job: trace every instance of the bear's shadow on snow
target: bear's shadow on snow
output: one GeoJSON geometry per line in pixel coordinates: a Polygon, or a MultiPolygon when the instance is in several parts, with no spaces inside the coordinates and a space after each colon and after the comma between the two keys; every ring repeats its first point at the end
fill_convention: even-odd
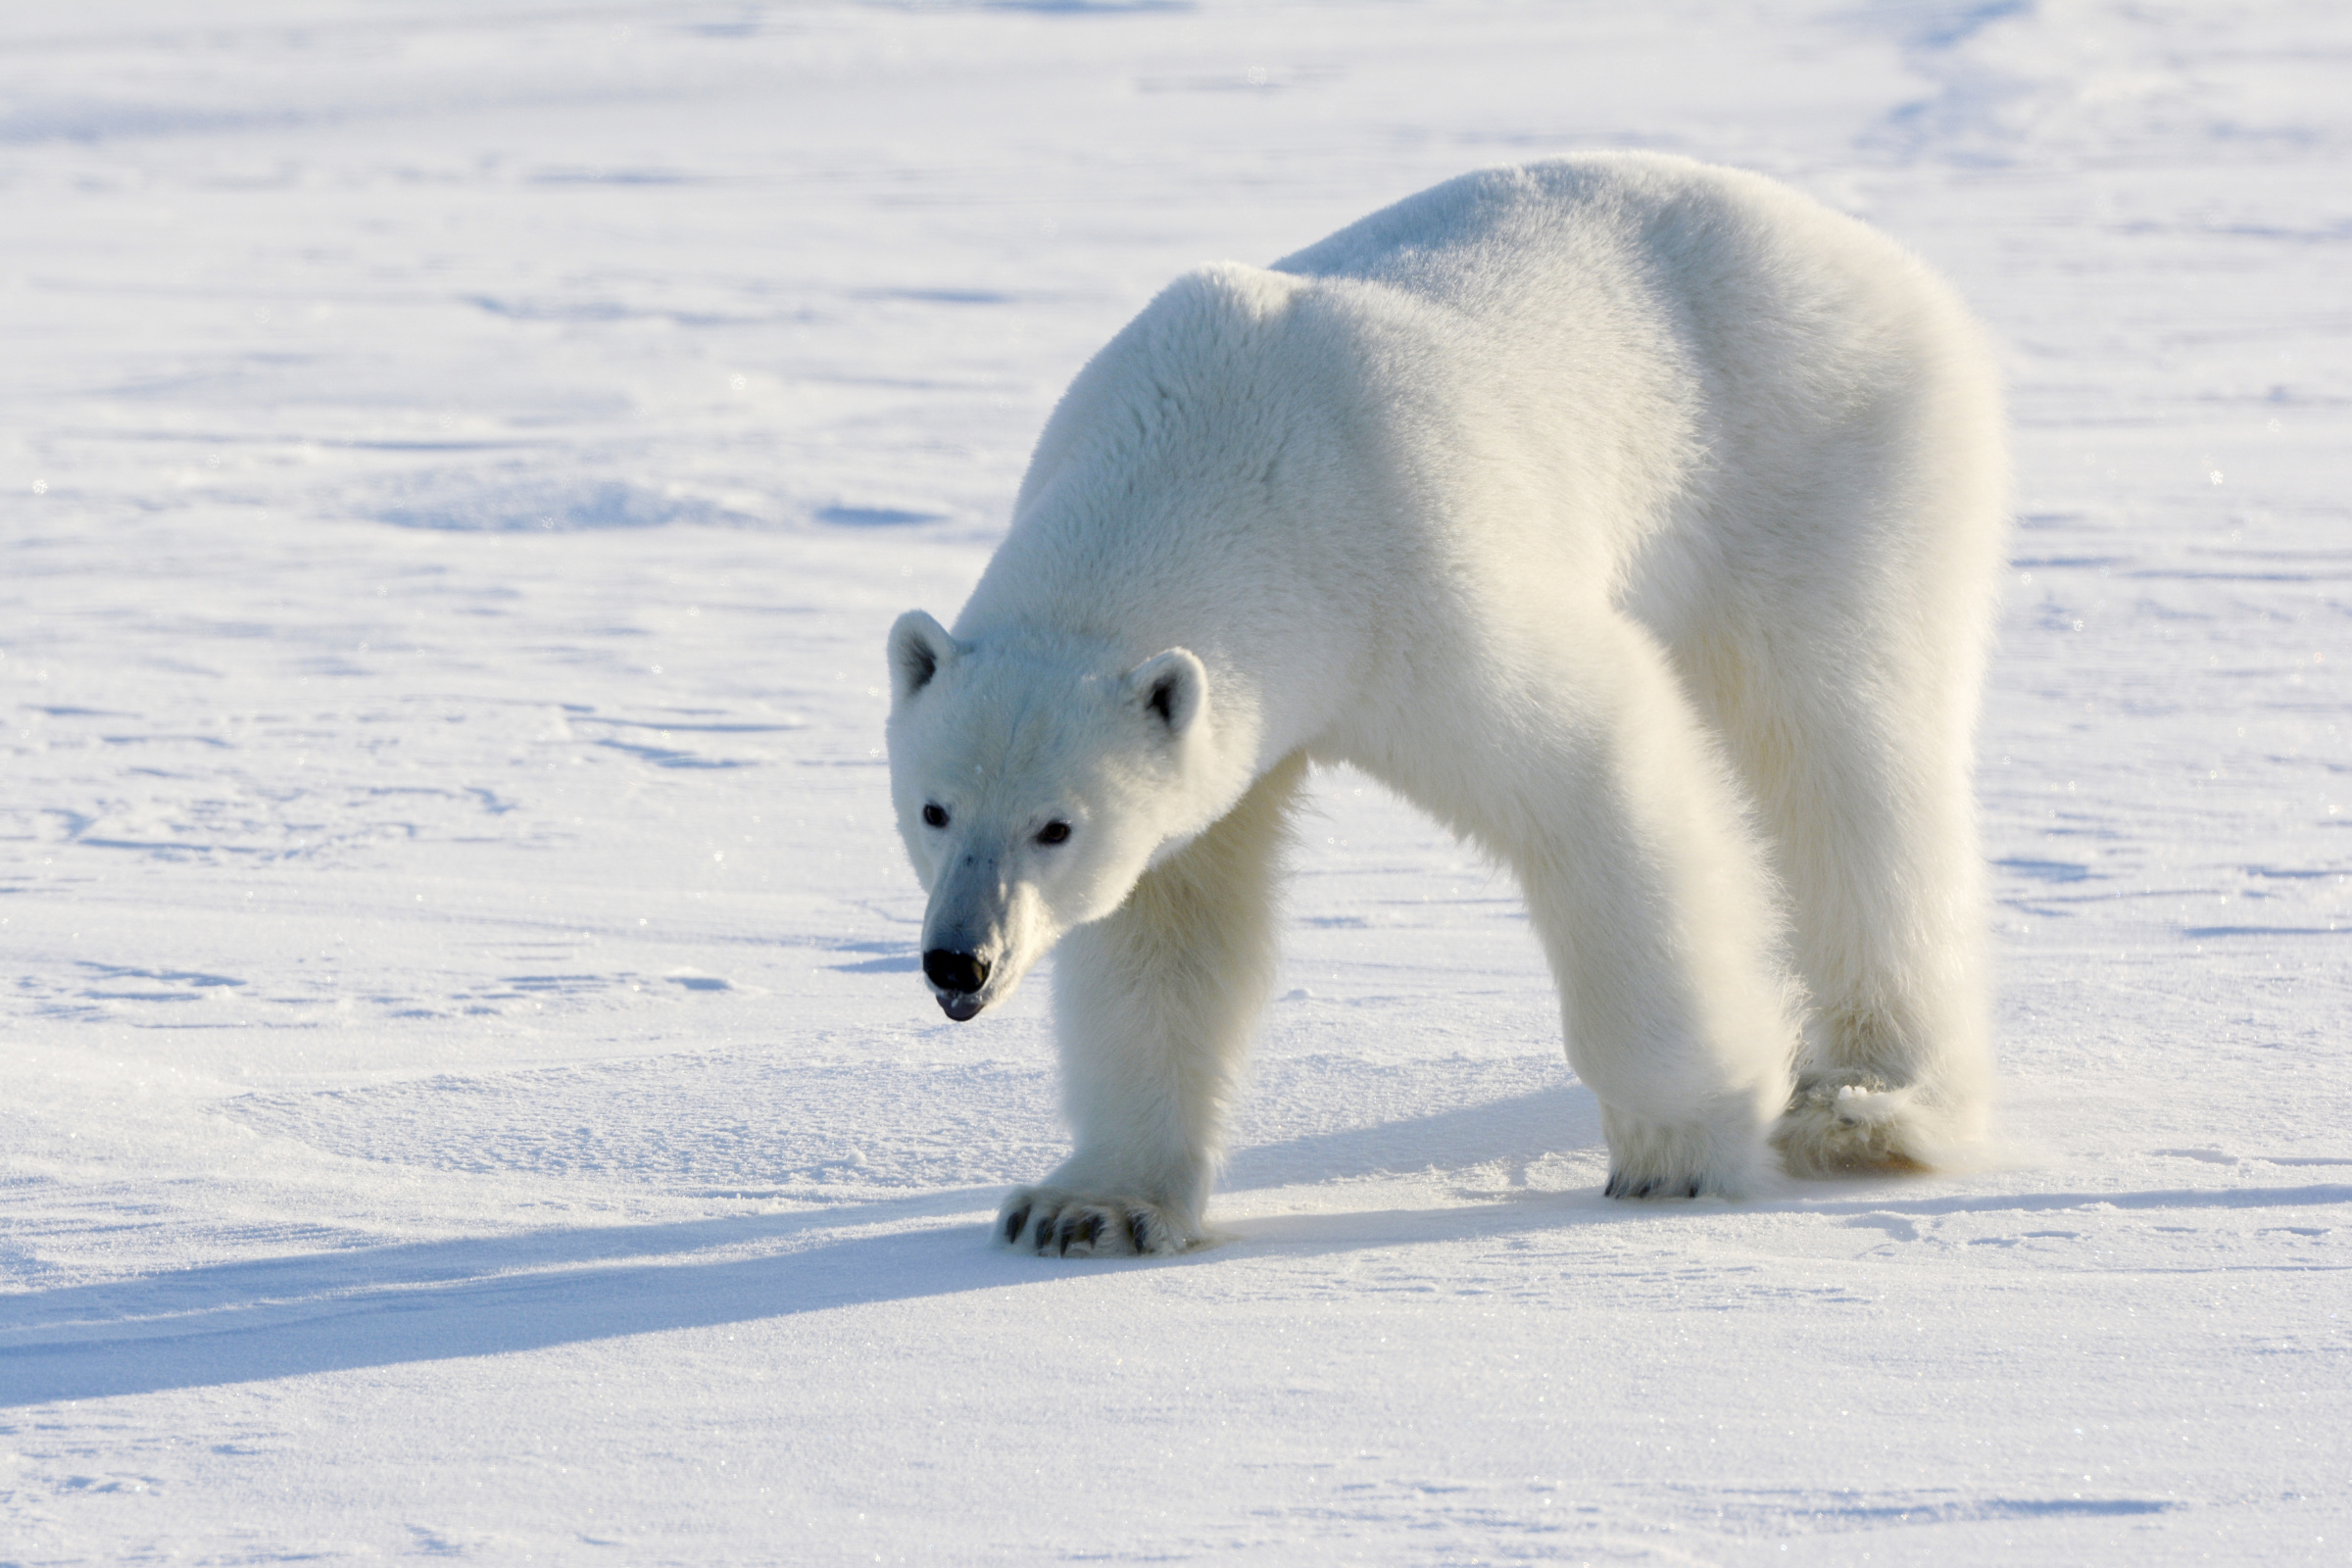
{"type": "MultiPolygon", "coordinates": [[[[1181,1267],[1221,1256],[1219,1249],[1171,1259],[1052,1263],[993,1248],[974,1210],[993,1210],[1004,1189],[990,1186],[834,1205],[821,1210],[642,1226],[566,1228],[240,1262],[0,1298],[0,1408],[514,1351],[627,1335],[731,1324],[832,1307],[1039,1284],[1069,1267],[1181,1267]],[[793,1247],[794,1241],[836,1229],[955,1216],[956,1223],[793,1247]],[[792,1247],[756,1257],[701,1261],[694,1254],[768,1244],[792,1247]]],[[[1597,1105],[1581,1086],[1566,1085],[1428,1116],[1277,1140],[1236,1152],[1223,1186],[1233,1191],[1528,1159],[1598,1141],[1597,1105]]],[[[1295,1242],[1308,1251],[1444,1237],[1481,1209],[1446,1208],[1376,1238],[1295,1242]]],[[[1510,1231],[1576,1221],[1579,1217],[1537,1206],[1488,1220],[1510,1231]]]]}
{"type": "MultiPolygon", "coordinates": [[[[1225,1245],[1175,1258],[1067,1261],[996,1249],[978,1215],[1001,1198],[998,1187],[936,1191],[791,1213],[722,1217],[658,1225],[574,1228],[335,1251],[222,1265],[0,1297],[0,1408],[531,1350],[602,1339],[737,1324],[839,1307],[1066,1284],[1076,1274],[1108,1279],[1139,1269],[1207,1267],[1271,1254],[1293,1259],[1425,1243],[1471,1243],[1624,1221],[1788,1212],[1823,1215],[2043,1211],[2100,1204],[2129,1209],[2293,1207],[2352,1201],[2352,1185],[2288,1188],[1848,1198],[1843,1186],[1738,1206],[1617,1204],[1589,1189],[1426,1208],[1264,1215],[1224,1226],[1225,1245]],[[826,1232],[912,1222],[916,1227],[825,1240],[826,1232]]],[[[1583,1089],[1566,1086],[1430,1116],[1287,1140],[1237,1152],[1226,1186],[1237,1191],[1413,1170],[1445,1175],[1597,1143],[1596,1110],[1583,1089]]]]}

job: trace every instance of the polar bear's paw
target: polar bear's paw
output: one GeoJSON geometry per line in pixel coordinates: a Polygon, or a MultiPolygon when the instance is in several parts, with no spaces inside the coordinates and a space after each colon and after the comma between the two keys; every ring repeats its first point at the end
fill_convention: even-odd
{"type": "Polygon", "coordinates": [[[1916,1087],[1894,1087],[1868,1071],[1809,1071],[1799,1078],[1793,1097],[1770,1136],[1790,1175],[1817,1177],[1925,1171],[1934,1163],[1939,1141],[1934,1134],[1935,1111],[1916,1087]]]}
{"type": "Polygon", "coordinates": [[[1665,1124],[1646,1121],[1603,1105],[1602,1126],[1610,1153],[1610,1169],[1603,1195],[1615,1199],[1687,1199],[1702,1197],[1743,1198],[1752,1190],[1755,1166],[1761,1150],[1760,1130],[1750,1123],[1719,1126],[1706,1123],[1665,1124]]]}
{"type": "Polygon", "coordinates": [[[1086,1197],[1060,1189],[1041,1186],[1014,1190],[1000,1209],[995,1234],[1002,1245],[1043,1255],[1079,1256],[1171,1255],[1199,1245],[1204,1238],[1199,1227],[1164,1206],[1141,1199],[1086,1197]]]}

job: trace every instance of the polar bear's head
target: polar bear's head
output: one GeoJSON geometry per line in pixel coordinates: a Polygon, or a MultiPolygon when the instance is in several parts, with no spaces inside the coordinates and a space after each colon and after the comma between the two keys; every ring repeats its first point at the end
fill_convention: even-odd
{"type": "Polygon", "coordinates": [[[1070,640],[958,641],[919,610],[900,617],[888,640],[894,693],[887,736],[898,825],[929,900],[922,936],[924,973],[947,1016],[962,1022],[1009,994],[1034,961],[1066,930],[1115,911],[1158,851],[1202,829],[1201,751],[1209,679],[1199,658],[1175,648],[1129,666],[1105,647],[1070,640]]]}

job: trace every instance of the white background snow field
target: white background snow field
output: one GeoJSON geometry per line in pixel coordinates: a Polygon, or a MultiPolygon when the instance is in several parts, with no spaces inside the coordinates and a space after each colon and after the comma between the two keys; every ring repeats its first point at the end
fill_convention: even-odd
{"type": "Polygon", "coordinates": [[[31,0],[0,7],[0,1564],[454,1560],[500,1563],[2339,1563],[2352,1549],[2352,10],[2334,0],[1771,0],[1709,4],[804,4],[773,0],[31,0]],[[1176,271],[1221,257],[1261,263],[1462,170],[1596,147],[1653,147],[1759,169],[1886,228],[1950,277],[1985,319],[2012,386],[2019,512],[1980,753],[1997,938],[2002,1143],[1976,1171],[1788,1189],[1745,1203],[1609,1203],[1594,1102],[1564,1068],[1554,995],[1509,881],[1358,776],[1322,774],[1292,894],[1287,955],[1214,1217],[1231,1239],[1176,1260],[1073,1265],[988,1247],[998,1194],[1059,1157],[1045,982],[969,1026],[944,1021],[915,972],[920,897],[887,817],[882,634],[910,606],[951,616],[1004,526],[1029,440],[1082,360],[1176,271]]]}

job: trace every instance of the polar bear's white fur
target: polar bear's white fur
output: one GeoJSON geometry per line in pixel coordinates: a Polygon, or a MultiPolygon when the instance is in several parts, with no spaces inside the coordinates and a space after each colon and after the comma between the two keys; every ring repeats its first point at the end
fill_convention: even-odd
{"type": "Polygon", "coordinates": [[[924,965],[941,1004],[959,1019],[1002,998],[1057,939],[1057,1029],[1076,1152],[1004,1205],[1003,1240],[1060,1252],[1175,1250],[1200,1241],[1224,1108],[1272,973],[1284,820],[1310,760],[1356,764],[1512,867],[1560,987],[1570,1063],[1601,1102],[1614,1196],[1741,1194],[1774,1145],[1796,1173],[1925,1166],[1980,1130],[1989,1079],[1969,756],[2007,479],[1995,376],[1963,308],[1917,261],[1875,232],[1761,177],[1665,157],[1618,154],[1473,173],[1408,199],[1265,270],[1220,264],[1177,279],[1084,368],[1046,426],[1001,547],[951,632],[917,611],[892,629],[891,770],[900,828],[928,890],[924,965]]]}

